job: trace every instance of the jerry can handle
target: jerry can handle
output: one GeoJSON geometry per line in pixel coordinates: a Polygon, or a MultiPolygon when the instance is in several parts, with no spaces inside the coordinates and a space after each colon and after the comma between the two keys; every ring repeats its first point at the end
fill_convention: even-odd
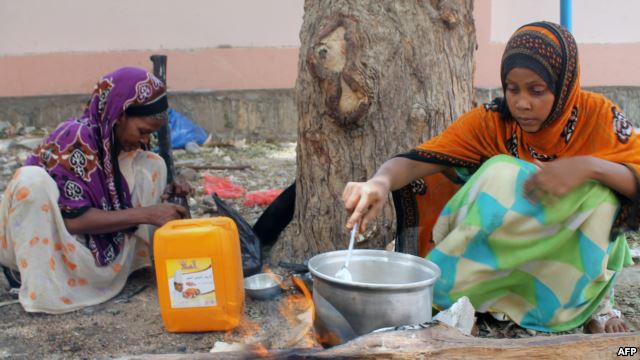
{"type": "Polygon", "coordinates": [[[218,217],[194,219],[187,219],[173,220],[165,224],[163,228],[172,230],[198,227],[209,226],[217,226],[222,227],[230,231],[233,231],[237,229],[236,225],[233,219],[228,217],[218,216],[218,217]]]}
{"type": "Polygon", "coordinates": [[[231,231],[237,232],[237,226],[235,222],[232,218],[224,216],[219,216],[211,218],[213,226],[219,226],[223,227],[228,230],[231,231]]]}
{"type": "Polygon", "coordinates": [[[183,219],[179,220],[173,220],[167,223],[163,226],[164,228],[175,229],[186,228],[200,226],[202,225],[202,221],[198,221],[198,219],[183,219]]]}

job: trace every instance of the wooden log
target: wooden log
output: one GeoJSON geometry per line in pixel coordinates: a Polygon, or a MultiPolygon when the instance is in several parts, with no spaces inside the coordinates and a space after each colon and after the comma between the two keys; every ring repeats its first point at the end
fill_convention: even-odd
{"type": "Polygon", "coordinates": [[[241,351],[207,354],[185,354],[145,355],[126,357],[127,359],[162,360],[211,359],[223,359],[228,360],[261,358],[266,359],[390,359],[413,359],[418,358],[441,359],[605,359],[617,358],[619,347],[640,347],[640,335],[636,333],[624,333],[588,335],[584,334],[534,337],[517,339],[497,339],[481,338],[463,335],[456,329],[443,324],[438,324],[428,328],[417,330],[395,331],[368,334],[355,339],[348,343],[325,350],[317,349],[300,349],[278,350],[250,349],[241,351]]]}
{"type": "Polygon", "coordinates": [[[244,350],[224,352],[188,354],[150,354],[126,356],[121,357],[120,359],[133,360],[213,360],[236,360],[259,359],[314,359],[313,355],[321,350],[319,349],[278,349],[269,351],[261,350],[244,350]]]}
{"type": "Polygon", "coordinates": [[[251,169],[251,165],[237,165],[233,166],[217,165],[199,165],[181,164],[177,164],[177,167],[182,168],[190,168],[194,170],[242,170],[251,169]]]}
{"type": "Polygon", "coordinates": [[[348,343],[314,354],[313,358],[323,359],[331,358],[388,359],[428,358],[433,359],[582,359],[603,359],[616,358],[619,347],[640,346],[640,335],[636,333],[626,333],[589,335],[585,334],[546,336],[516,339],[499,339],[481,338],[463,335],[456,329],[443,324],[437,324],[427,329],[373,333],[355,339],[348,343]]]}

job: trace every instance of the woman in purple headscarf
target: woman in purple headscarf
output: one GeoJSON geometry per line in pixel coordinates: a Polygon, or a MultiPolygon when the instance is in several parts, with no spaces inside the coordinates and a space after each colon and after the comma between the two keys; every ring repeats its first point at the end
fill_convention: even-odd
{"type": "Polygon", "coordinates": [[[21,282],[19,300],[25,310],[31,312],[63,313],[106,301],[121,291],[130,272],[149,265],[149,242],[156,227],[185,215],[185,209],[175,204],[161,203],[166,183],[166,165],[158,155],[143,150],[143,144],[148,144],[149,136],[167,122],[167,96],[164,84],[142,68],[124,67],[102,77],[96,86],[83,116],[65,121],[32,153],[10,182],[0,204],[0,264],[20,271],[21,282]]]}

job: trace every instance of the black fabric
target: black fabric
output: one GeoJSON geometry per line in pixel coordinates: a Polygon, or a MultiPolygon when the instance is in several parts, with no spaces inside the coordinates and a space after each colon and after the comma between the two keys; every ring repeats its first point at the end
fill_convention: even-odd
{"type": "MultiPolygon", "coordinates": [[[[479,165],[466,160],[460,159],[449,155],[426,150],[420,149],[413,149],[408,152],[398,154],[393,157],[400,157],[405,158],[416,161],[431,163],[453,167],[477,168],[479,165]]],[[[478,159],[479,163],[480,163],[482,159],[478,159]]]]}
{"type": "Polygon", "coordinates": [[[547,68],[542,64],[529,55],[521,54],[514,54],[504,60],[501,71],[501,75],[503,84],[506,83],[506,78],[510,71],[516,68],[526,68],[534,72],[543,79],[551,91],[555,94],[557,94],[556,81],[554,74],[551,74],[547,68]]]}
{"type": "Polygon", "coordinates": [[[284,190],[265,210],[253,226],[253,231],[260,239],[263,246],[270,246],[274,244],[278,238],[280,234],[292,220],[295,208],[296,188],[296,183],[294,183],[284,190]]]}
{"type": "Polygon", "coordinates": [[[640,227],[638,214],[640,213],[640,177],[639,175],[632,166],[627,166],[633,174],[634,176],[636,187],[635,185],[636,191],[635,196],[631,203],[630,217],[627,223],[627,227],[633,231],[638,231],[639,227],[640,227]]]}
{"type": "Polygon", "coordinates": [[[623,164],[633,173],[636,185],[636,193],[634,198],[630,199],[623,195],[615,192],[620,204],[620,209],[617,215],[612,228],[612,238],[620,233],[632,231],[638,231],[640,228],[640,223],[638,214],[640,213],[640,176],[633,167],[626,164],[623,164]]]}
{"type": "Polygon", "coordinates": [[[493,101],[496,105],[496,111],[500,113],[501,120],[505,120],[512,119],[512,116],[506,103],[506,99],[503,97],[497,97],[493,99],[493,101]]]}
{"type": "Polygon", "coordinates": [[[142,105],[130,106],[125,109],[125,114],[131,116],[150,116],[158,114],[163,112],[168,109],[168,102],[166,94],[164,94],[152,102],[148,103],[142,105]]]}
{"type": "Polygon", "coordinates": [[[17,270],[12,269],[8,267],[2,266],[3,272],[11,288],[20,289],[21,285],[21,279],[19,271],[17,270]]]}
{"type": "Polygon", "coordinates": [[[240,241],[243,273],[244,277],[250,276],[261,271],[262,265],[262,250],[260,240],[253,231],[251,227],[239,213],[221,199],[215,193],[211,195],[217,207],[217,214],[228,217],[234,220],[238,229],[240,241]]]}
{"type": "Polygon", "coordinates": [[[419,233],[419,214],[417,200],[409,184],[400,189],[392,192],[392,196],[396,217],[396,227],[395,250],[397,252],[405,253],[418,256],[419,241],[418,237],[419,233]]]}

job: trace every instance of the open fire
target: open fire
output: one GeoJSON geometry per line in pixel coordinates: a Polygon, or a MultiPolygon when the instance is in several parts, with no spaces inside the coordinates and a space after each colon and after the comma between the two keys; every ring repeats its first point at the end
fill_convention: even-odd
{"type": "Polygon", "coordinates": [[[224,343],[216,343],[211,352],[224,351],[246,351],[258,358],[269,357],[269,351],[277,351],[287,349],[321,349],[320,343],[316,340],[313,328],[314,307],[312,297],[304,282],[298,275],[286,274],[282,284],[283,294],[272,300],[257,300],[247,299],[245,313],[238,327],[225,333],[223,339],[224,343]]]}

